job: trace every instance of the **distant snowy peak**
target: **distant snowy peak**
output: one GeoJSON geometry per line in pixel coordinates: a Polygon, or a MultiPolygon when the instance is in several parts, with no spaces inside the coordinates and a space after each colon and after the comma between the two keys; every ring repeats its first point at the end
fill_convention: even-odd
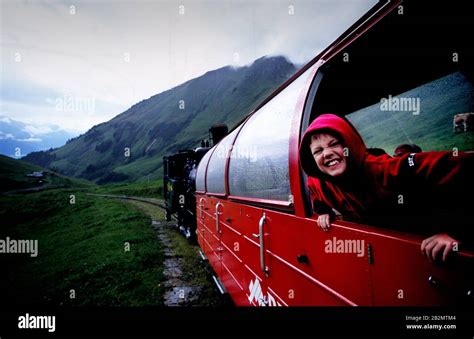
{"type": "Polygon", "coordinates": [[[59,147],[65,144],[67,140],[77,135],[61,129],[58,125],[43,125],[28,123],[12,119],[4,115],[0,115],[0,153],[12,157],[17,157],[24,156],[30,152],[50,149],[59,147]]]}

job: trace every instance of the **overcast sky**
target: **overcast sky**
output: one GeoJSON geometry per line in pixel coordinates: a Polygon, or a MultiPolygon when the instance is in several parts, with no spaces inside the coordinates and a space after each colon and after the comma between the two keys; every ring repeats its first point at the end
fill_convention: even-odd
{"type": "Polygon", "coordinates": [[[201,75],[210,70],[229,65],[240,66],[248,64],[264,55],[283,55],[298,65],[308,61],[335,39],[374,4],[376,0],[277,0],[155,1],[133,0],[121,1],[105,0],[99,1],[1,0],[1,91],[0,114],[24,122],[38,124],[52,123],[77,132],[83,132],[96,124],[109,120],[135,103],[201,75]]]}

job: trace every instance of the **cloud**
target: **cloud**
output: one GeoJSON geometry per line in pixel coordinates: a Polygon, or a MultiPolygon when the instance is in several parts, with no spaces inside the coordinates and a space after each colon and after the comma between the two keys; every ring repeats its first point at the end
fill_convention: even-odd
{"type": "Polygon", "coordinates": [[[9,139],[15,140],[14,136],[11,134],[10,133],[6,134],[0,131],[0,140],[4,140],[9,139]]]}
{"type": "Polygon", "coordinates": [[[51,133],[54,130],[49,126],[45,125],[41,126],[38,126],[26,125],[23,130],[23,131],[28,133],[32,136],[51,133]]]}
{"type": "Polygon", "coordinates": [[[26,139],[14,139],[18,141],[29,142],[41,142],[42,140],[43,139],[35,138],[30,138],[26,139]]]}
{"type": "Polygon", "coordinates": [[[58,123],[61,127],[87,129],[93,124],[106,121],[136,103],[211,70],[228,65],[243,66],[264,55],[285,55],[293,62],[300,64],[308,61],[335,39],[377,1],[373,0],[295,0],[291,1],[277,0],[232,0],[222,1],[184,0],[179,2],[167,0],[153,2],[144,0],[81,2],[37,0],[33,2],[3,1],[1,14],[2,28],[0,34],[2,51],[1,60],[2,73],[1,86],[2,111],[7,112],[11,117],[58,123]],[[56,112],[53,104],[64,96],[94,100],[95,109],[92,115],[82,110],[56,112]],[[184,6],[184,14],[180,14],[180,5],[184,6]],[[75,6],[71,15],[71,5],[75,6]]]}
{"type": "Polygon", "coordinates": [[[116,105],[105,103],[96,103],[96,112],[92,114],[80,111],[68,111],[56,110],[54,101],[50,106],[39,106],[17,102],[4,103],[2,114],[8,114],[16,120],[21,121],[34,126],[53,125],[61,126],[60,128],[74,134],[82,133],[93,126],[113,118],[117,113],[126,109],[126,106],[119,107],[116,105]]]}
{"type": "Polygon", "coordinates": [[[20,78],[21,74],[13,76],[9,73],[12,71],[7,70],[3,75],[5,79],[1,84],[1,98],[4,103],[10,101],[39,106],[48,106],[48,99],[60,96],[60,92],[56,89],[47,87],[38,83],[36,83],[30,79],[26,78],[20,78]]]}

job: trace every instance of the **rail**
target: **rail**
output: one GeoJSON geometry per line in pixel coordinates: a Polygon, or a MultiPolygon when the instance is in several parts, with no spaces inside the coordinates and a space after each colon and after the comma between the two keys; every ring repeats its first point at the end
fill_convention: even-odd
{"type": "Polygon", "coordinates": [[[154,205],[166,210],[166,208],[162,200],[157,199],[153,198],[147,198],[132,196],[123,195],[103,194],[87,193],[87,195],[111,198],[120,199],[133,200],[143,202],[154,205]]]}

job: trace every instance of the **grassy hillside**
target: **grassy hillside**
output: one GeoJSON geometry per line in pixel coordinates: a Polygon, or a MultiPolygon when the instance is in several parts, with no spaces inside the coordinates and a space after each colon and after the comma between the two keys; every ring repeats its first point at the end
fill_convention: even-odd
{"type": "Polygon", "coordinates": [[[471,82],[461,73],[454,73],[399,95],[395,98],[420,98],[420,115],[414,115],[410,112],[398,111],[382,111],[379,103],[360,110],[347,116],[362,136],[368,147],[375,147],[382,148],[391,156],[397,146],[404,143],[413,143],[419,145],[423,151],[432,151],[451,150],[455,147],[459,150],[474,150],[474,133],[470,132],[455,134],[453,130],[453,116],[458,113],[473,112],[474,108],[473,104],[474,89],[471,82]]]}
{"type": "Polygon", "coordinates": [[[163,180],[157,180],[148,182],[139,183],[120,183],[98,186],[94,189],[94,193],[107,194],[134,196],[156,198],[161,198],[163,195],[163,180]]]}
{"type": "Polygon", "coordinates": [[[160,284],[162,280],[163,262],[162,249],[150,224],[150,219],[130,205],[119,201],[89,196],[76,190],[60,189],[24,195],[0,195],[0,239],[38,239],[38,257],[32,257],[27,254],[0,254],[0,262],[3,272],[0,278],[0,289],[8,291],[3,296],[2,305],[42,304],[55,305],[128,306],[162,304],[163,288],[160,284]],[[70,194],[75,195],[75,204],[70,204],[70,194]],[[126,250],[126,243],[130,243],[130,251],[126,250]],[[76,298],[70,298],[73,289],[76,298]]]}
{"type": "Polygon", "coordinates": [[[173,153],[181,149],[189,149],[199,145],[202,139],[207,139],[210,126],[217,123],[226,123],[231,128],[258,105],[261,101],[296,71],[295,66],[282,57],[270,57],[256,60],[252,65],[238,68],[228,67],[208,72],[202,76],[140,102],[108,122],[95,126],[83,135],[72,140],[62,147],[52,151],[32,153],[25,157],[26,161],[59,171],[65,175],[84,178],[102,184],[116,182],[146,181],[160,179],[162,175],[162,156],[173,153]],[[126,148],[130,148],[130,156],[126,155],[126,148]]]}
{"type": "Polygon", "coordinates": [[[84,188],[93,186],[93,184],[84,180],[71,178],[65,176],[26,162],[0,155],[0,192],[4,192],[14,190],[26,189],[41,186],[50,188],[59,187],[71,187],[84,188]],[[25,175],[36,171],[43,171],[45,176],[44,178],[30,178],[25,175]]]}

